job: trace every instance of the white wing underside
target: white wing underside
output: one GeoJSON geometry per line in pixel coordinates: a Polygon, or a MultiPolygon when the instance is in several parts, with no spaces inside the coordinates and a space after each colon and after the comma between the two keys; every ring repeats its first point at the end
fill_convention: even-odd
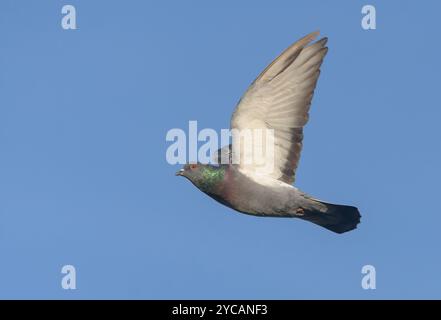
{"type": "MultiPolygon", "coordinates": [[[[240,149],[240,158],[238,164],[240,171],[256,179],[262,178],[262,172],[265,177],[275,179],[290,184],[294,182],[296,169],[298,164],[302,147],[303,133],[303,126],[307,123],[309,110],[313,94],[320,72],[320,67],[327,52],[326,37],[312,44],[308,45],[319,33],[315,32],[308,35],[295,43],[287,49],[267,67],[251,85],[240,101],[233,114],[231,121],[231,128],[241,131],[248,129],[259,129],[264,132],[268,129],[273,129],[274,137],[274,151],[270,170],[263,171],[261,162],[244,163],[244,157],[252,157],[251,150],[233,140],[233,153],[240,149]]],[[[265,143],[264,139],[258,139],[264,151],[270,150],[265,143]]]]}

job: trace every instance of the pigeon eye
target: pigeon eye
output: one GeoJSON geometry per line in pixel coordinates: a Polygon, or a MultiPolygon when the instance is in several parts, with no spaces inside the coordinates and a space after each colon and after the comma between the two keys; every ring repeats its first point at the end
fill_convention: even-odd
{"type": "Polygon", "coordinates": [[[195,164],[191,164],[190,167],[190,169],[194,169],[198,166],[195,164]]]}

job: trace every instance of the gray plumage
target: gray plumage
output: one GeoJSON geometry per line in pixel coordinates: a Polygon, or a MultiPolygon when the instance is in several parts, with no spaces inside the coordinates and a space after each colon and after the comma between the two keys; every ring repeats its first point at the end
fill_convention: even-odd
{"type": "Polygon", "coordinates": [[[271,162],[273,170],[262,173],[262,165],[252,162],[242,161],[249,151],[239,144],[219,149],[216,159],[228,159],[228,163],[217,166],[197,164],[187,165],[176,174],[184,176],[200,189],[219,202],[240,212],[258,216],[285,217],[296,217],[312,222],[335,232],[341,233],[354,229],[361,219],[357,207],[329,204],[313,198],[292,186],[301,153],[303,136],[303,127],[308,121],[310,104],[320,72],[320,67],[327,52],[326,37],[308,46],[318,33],[313,33],[301,39],[288,48],[265,69],[251,85],[240,101],[232,116],[231,129],[243,130],[247,129],[274,130],[274,156],[271,162]],[[231,159],[231,153],[234,153],[234,147],[239,148],[240,160],[236,165],[231,159]]]}

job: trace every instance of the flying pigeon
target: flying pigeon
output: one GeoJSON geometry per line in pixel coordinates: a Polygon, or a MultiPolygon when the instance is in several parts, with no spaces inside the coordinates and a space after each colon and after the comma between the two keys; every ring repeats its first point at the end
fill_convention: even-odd
{"type": "Polygon", "coordinates": [[[308,114],[313,94],[320,72],[320,67],[327,52],[327,37],[311,43],[318,35],[317,31],[306,36],[290,46],[265,69],[250,86],[239,102],[232,116],[230,129],[272,129],[274,134],[273,141],[273,169],[266,172],[259,171],[257,165],[239,161],[235,163],[231,160],[232,146],[228,146],[218,150],[216,157],[220,159],[227,155],[228,161],[217,165],[196,163],[187,164],[175,174],[186,177],[199,189],[220,203],[242,213],[256,216],[273,217],[291,217],[306,220],[337,233],[342,233],[355,229],[360,221],[360,213],[356,207],[326,203],[312,197],[293,186],[302,147],[303,129],[308,120],[308,114]]]}

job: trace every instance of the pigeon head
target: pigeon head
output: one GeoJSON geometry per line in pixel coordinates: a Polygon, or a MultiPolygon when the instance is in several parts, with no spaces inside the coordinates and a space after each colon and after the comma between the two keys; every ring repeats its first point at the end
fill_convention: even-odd
{"type": "Polygon", "coordinates": [[[225,170],[223,166],[215,166],[197,163],[198,164],[186,164],[183,168],[176,172],[176,176],[182,176],[186,178],[191,181],[194,185],[200,189],[205,192],[210,192],[223,180],[224,176],[225,170]]]}
{"type": "Polygon", "coordinates": [[[183,168],[176,172],[175,176],[181,176],[185,177],[190,180],[198,178],[201,176],[201,169],[203,165],[198,163],[196,164],[185,164],[183,168]]]}

